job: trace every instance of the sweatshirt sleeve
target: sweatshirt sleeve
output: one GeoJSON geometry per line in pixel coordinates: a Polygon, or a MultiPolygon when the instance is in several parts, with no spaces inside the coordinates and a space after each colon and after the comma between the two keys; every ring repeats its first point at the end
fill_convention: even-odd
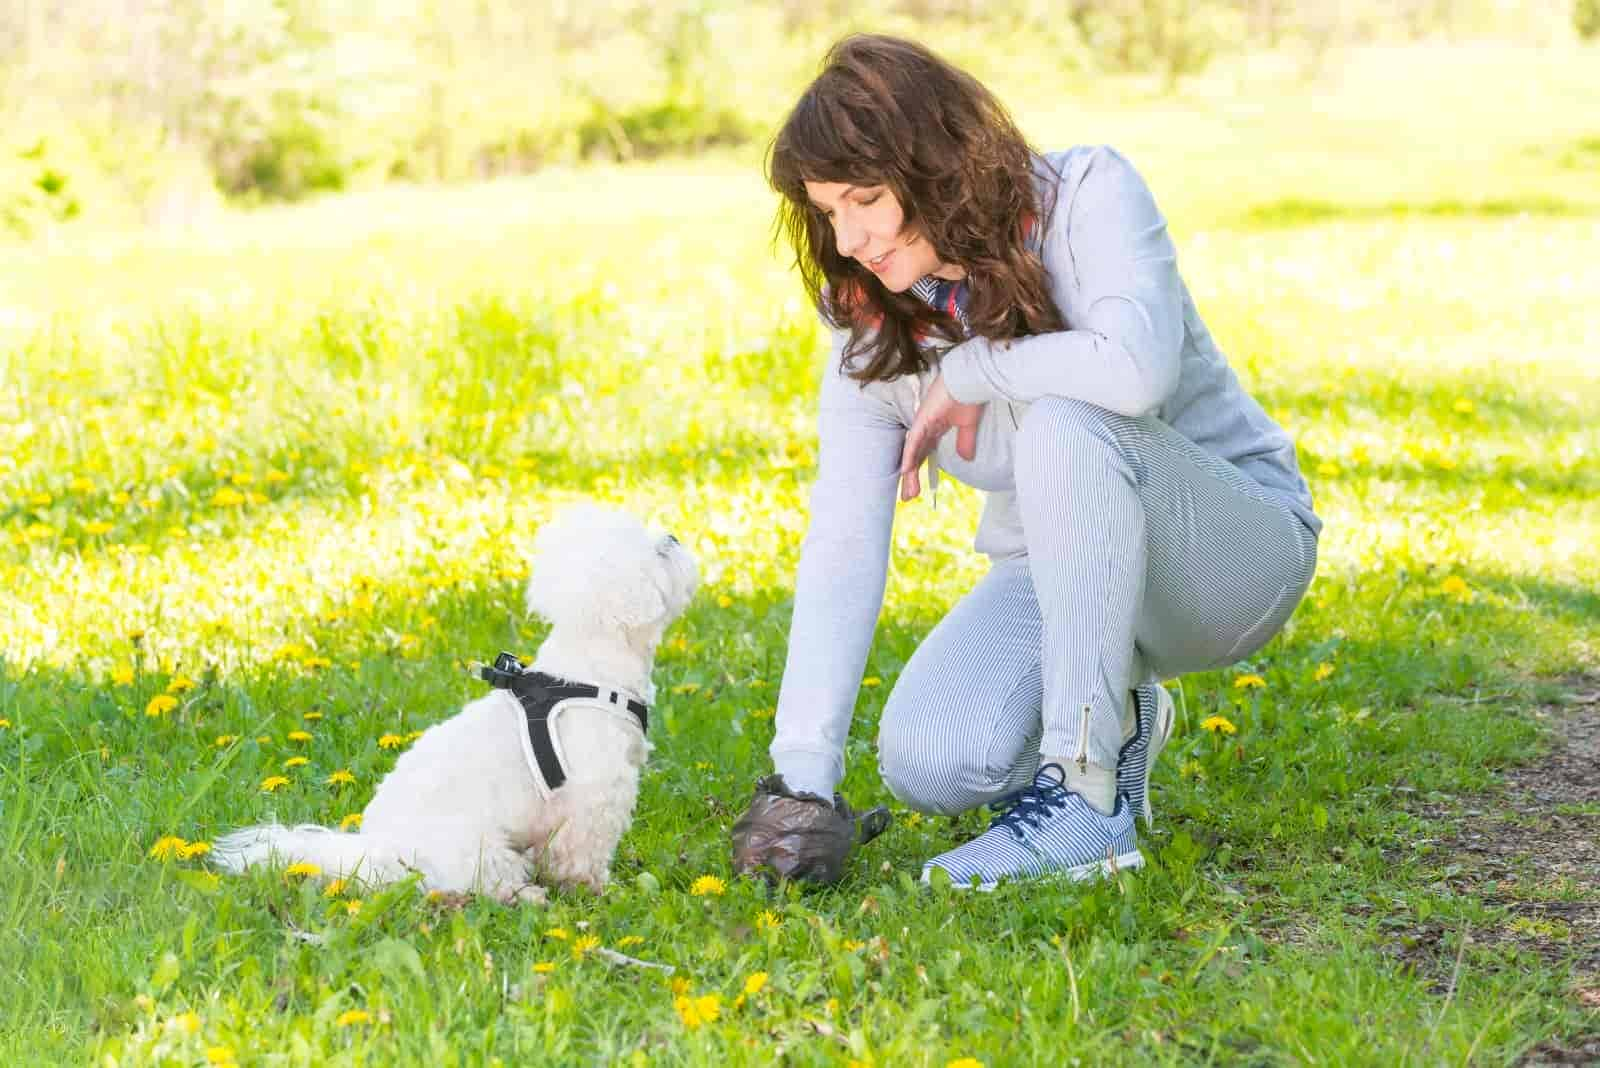
{"type": "Polygon", "coordinates": [[[830,796],[844,775],[843,753],[858,690],[883,598],[905,428],[889,403],[869,395],[840,368],[840,356],[848,334],[836,331],[820,393],[818,474],[812,489],[809,527],[801,548],[786,663],[776,710],[776,734],[768,752],[790,787],[830,796]]]}
{"type": "Polygon", "coordinates": [[[1070,330],[999,341],[974,337],[950,349],[942,360],[942,373],[952,397],[966,404],[1004,399],[1025,404],[1047,395],[1079,399],[1130,417],[1157,410],[1177,386],[1184,335],[1184,293],[1166,223],[1145,182],[1128,161],[1109,147],[1095,148],[1071,198],[1052,214],[1041,255],[1059,309],[1082,309],[1070,330]]]}

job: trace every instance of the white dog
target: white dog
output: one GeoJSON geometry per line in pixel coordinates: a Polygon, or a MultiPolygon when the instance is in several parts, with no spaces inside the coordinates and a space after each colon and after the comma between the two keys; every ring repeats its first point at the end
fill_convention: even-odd
{"type": "Polygon", "coordinates": [[[653,534],[631,516],[589,504],[568,509],[537,536],[526,606],[553,624],[527,671],[504,654],[482,676],[500,687],[423,733],[379,785],[364,813],[359,833],[342,833],[316,826],[261,825],[229,834],[216,843],[214,857],[224,869],[235,872],[272,861],[315,863],[325,875],[383,884],[420,871],[425,888],[453,893],[482,892],[507,902],[544,900],[545,891],[532,883],[603,890],[616,846],[632,820],[642,764],[651,748],[645,734],[654,652],[665,628],[687,605],[699,580],[693,556],[670,535],[653,534]]]}

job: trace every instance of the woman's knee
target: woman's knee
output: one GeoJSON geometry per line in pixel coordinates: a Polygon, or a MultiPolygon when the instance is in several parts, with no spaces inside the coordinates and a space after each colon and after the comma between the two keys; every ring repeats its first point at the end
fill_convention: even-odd
{"type": "MultiPolygon", "coordinates": [[[[998,774],[987,765],[987,747],[935,728],[928,718],[895,717],[887,707],[880,725],[877,747],[880,778],[893,797],[911,809],[932,814],[954,815],[986,803],[1006,790],[1005,772],[998,774]]],[[[961,722],[957,710],[951,710],[952,716],[944,722],[961,722]]]]}
{"type": "Polygon", "coordinates": [[[1082,400],[1059,397],[1044,397],[1032,403],[1024,414],[1019,428],[1016,461],[1020,480],[1027,468],[1059,469],[1064,458],[1084,458],[1097,450],[1114,452],[1122,460],[1131,463],[1134,458],[1132,444],[1140,426],[1136,420],[1082,400]]]}

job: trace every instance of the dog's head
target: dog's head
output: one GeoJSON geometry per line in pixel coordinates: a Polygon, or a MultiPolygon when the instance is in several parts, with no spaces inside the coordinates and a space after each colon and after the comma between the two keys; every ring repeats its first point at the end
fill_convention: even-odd
{"type": "Polygon", "coordinates": [[[526,607],[555,626],[571,625],[650,638],[656,636],[687,607],[699,580],[693,554],[670,534],[650,531],[638,519],[621,511],[592,504],[571,505],[543,527],[536,537],[526,607]]]}

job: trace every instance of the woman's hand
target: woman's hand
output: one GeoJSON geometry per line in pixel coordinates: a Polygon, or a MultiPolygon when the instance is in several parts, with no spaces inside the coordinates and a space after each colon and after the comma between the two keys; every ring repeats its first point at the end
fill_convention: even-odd
{"type": "Polygon", "coordinates": [[[901,482],[900,500],[909,501],[920,494],[919,469],[924,459],[933,451],[941,437],[953,427],[957,430],[956,449],[958,456],[971,462],[975,457],[978,424],[983,414],[984,404],[960,404],[949,393],[941,374],[935,377],[917,411],[912,425],[906,435],[899,474],[901,482]]]}

